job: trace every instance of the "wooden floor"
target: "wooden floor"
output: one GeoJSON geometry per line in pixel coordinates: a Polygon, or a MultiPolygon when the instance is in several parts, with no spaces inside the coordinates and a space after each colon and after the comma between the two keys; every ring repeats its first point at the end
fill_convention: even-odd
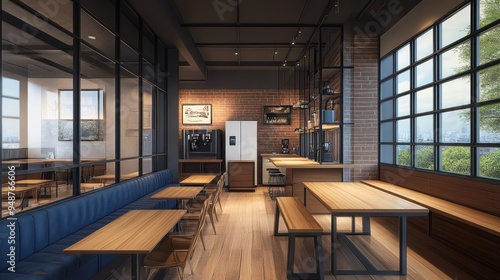
{"type": "MultiPolygon", "coordinates": [[[[208,280],[207,279],[227,280],[246,279],[286,279],[287,236],[273,237],[273,225],[275,209],[275,202],[268,197],[267,188],[259,187],[256,192],[223,192],[222,197],[223,211],[216,224],[217,236],[208,223],[203,232],[206,245],[206,250],[198,243],[192,263],[194,274],[190,275],[189,266],[185,271],[184,279],[208,280]]],[[[329,235],[323,236],[323,255],[326,273],[324,279],[457,279],[488,279],[491,274],[483,274],[488,270],[472,260],[466,259],[444,245],[433,240],[422,232],[410,228],[408,234],[408,274],[404,276],[372,276],[362,275],[334,277],[331,273],[330,262],[329,235]]],[[[373,218],[372,223],[372,235],[357,238],[358,243],[367,249],[376,261],[377,266],[392,269],[398,269],[398,229],[394,219],[388,218],[373,218]]],[[[313,243],[311,238],[304,239],[299,238],[296,251],[295,271],[315,272],[315,260],[312,251],[313,243]]],[[[129,275],[129,261],[122,258],[122,264],[114,266],[112,270],[100,273],[95,279],[127,279],[129,275]]],[[[344,246],[340,246],[338,263],[340,269],[360,267],[355,258],[344,246]]],[[[154,279],[180,279],[175,268],[158,272],[154,279]]],[[[330,229],[330,217],[326,215],[315,216],[325,229],[330,229]]],[[[351,219],[339,219],[339,229],[350,230],[351,219]]],[[[282,224],[279,229],[285,229],[282,224]]]]}

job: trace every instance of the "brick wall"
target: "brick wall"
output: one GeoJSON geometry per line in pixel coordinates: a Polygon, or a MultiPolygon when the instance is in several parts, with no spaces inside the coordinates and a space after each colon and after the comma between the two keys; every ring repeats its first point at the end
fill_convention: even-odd
{"type": "Polygon", "coordinates": [[[356,181],[366,179],[378,179],[378,75],[378,38],[368,37],[364,37],[356,35],[353,42],[353,54],[352,59],[354,67],[352,71],[352,116],[353,123],[352,146],[353,160],[356,166],[352,172],[352,181],[356,181]]]}
{"type": "MultiPolygon", "coordinates": [[[[278,95],[278,89],[219,89],[215,90],[209,89],[181,89],[179,93],[179,108],[182,108],[182,104],[212,104],[212,124],[207,126],[182,125],[182,115],[179,111],[179,144],[180,142],[179,152],[182,156],[182,129],[218,129],[225,130],[225,122],[241,120],[250,121],[257,121],[258,127],[258,155],[264,153],[281,152],[281,139],[286,138],[290,140],[290,148],[299,146],[299,134],[294,133],[294,129],[299,126],[299,110],[292,110],[292,125],[269,125],[263,124],[263,105],[290,105],[298,100],[298,93],[289,93],[281,89],[278,95]]],[[[257,166],[259,172],[261,169],[260,156],[257,166]]],[[[257,182],[261,182],[260,171],[257,182]]]]}

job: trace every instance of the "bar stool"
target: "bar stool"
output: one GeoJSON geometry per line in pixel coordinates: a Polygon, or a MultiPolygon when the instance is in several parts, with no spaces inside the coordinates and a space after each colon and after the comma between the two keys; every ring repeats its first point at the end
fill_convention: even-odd
{"type": "Polygon", "coordinates": [[[278,196],[282,196],[283,192],[281,187],[285,185],[285,175],[281,173],[280,169],[274,168],[268,168],[267,170],[268,172],[269,178],[268,185],[269,183],[268,191],[270,196],[273,200],[278,196]]]}

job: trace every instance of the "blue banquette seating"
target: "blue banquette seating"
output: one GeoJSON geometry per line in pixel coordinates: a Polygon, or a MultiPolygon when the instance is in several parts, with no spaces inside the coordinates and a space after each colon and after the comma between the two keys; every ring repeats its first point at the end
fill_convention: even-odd
{"type": "Polygon", "coordinates": [[[172,174],[168,169],[131,179],[72,198],[44,206],[22,213],[17,214],[11,219],[4,219],[0,221],[0,279],[89,279],[118,256],[114,255],[70,254],[63,253],[64,249],[132,209],[165,209],[174,207],[175,201],[159,201],[150,199],[151,195],[166,186],[172,185],[172,174]],[[15,250],[11,253],[11,246],[15,246],[15,250]],[[15,262],[9,263],[10,259],[15,262]]]}

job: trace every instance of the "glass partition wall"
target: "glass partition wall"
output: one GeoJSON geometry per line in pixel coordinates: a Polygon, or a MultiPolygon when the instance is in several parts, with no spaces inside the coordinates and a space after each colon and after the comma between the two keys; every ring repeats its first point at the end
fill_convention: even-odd
{"type": "Polygon", "coordinates": [[[2,1],[2,54],[1,58],[2,114],[1,130],[2,146],[2,218],[18,212],[110,185],[114,183],[158,170],[163,163],[157,164],[157,158],[166,158],[165,149],[161,147],[154,147],[158,112],[165,111],[164,105],[153,105],[159,95],[165,95],[165,81],[161,78],[166,68],[164,45],[125,1],[92,0],[70,1],[55,1],[53,9],[44,9],[42,2],[20,0],[2,1]]]}

